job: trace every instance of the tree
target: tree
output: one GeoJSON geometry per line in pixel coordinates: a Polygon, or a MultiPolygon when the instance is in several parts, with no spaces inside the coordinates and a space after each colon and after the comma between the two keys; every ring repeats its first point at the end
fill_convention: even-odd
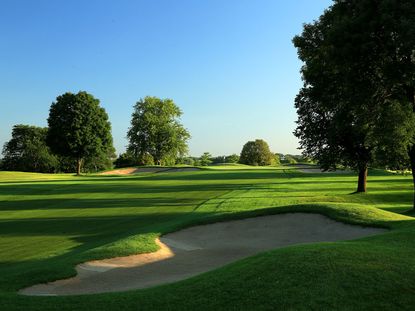
{"type": "Polygon", "coordinates": [[[188,149],[187,142],[191,136],[178,120],[182,113],[178,106],[170,99],[162,99],[147,96],[136,103],[134,107],[134,111],[132,115],[131,126],[127,134],[129,141],[128,150],[136,157],[140,159],[149,155],[153,158],[154,162],[158,165],[169,163],[174,163],[176,159],[186,154],[188,149]]]}
{"type": "Polygon", "coordinates": [[[3,159],[2,168],[6,170],[49,173],[57,171],[59,167],[59,162],[57,157],[51,153],[46,143],[46,137],[48,129],[44,128],[26,125],[14,125],[12,132],[12,137],[9,141],[5,143],[3,150],[3,159]]]}
{"type": "Polygon", "coordinates": [[[83,171],[88,172],[98,172],[104,170],[112,169],[114,165],[114,163],[116,159],[115,148],[111,147],[109,147],[106,153],[103,152],[98,154],[94,156],[89,156],[84,159],[83,167],[83,171]]]}
{"type": "Polygon", "coordinates": [[[111,126],[104,108],[100,107],[100,101],[91,95],[82,91],[76,94],[66,93],[57,97],[56,102],[52,103],[48,119],[49,129],[47,137],[47,142],[52,151],[59,155],[73,160],[76,165],[76,169],[77,175],[81,175],[82,167],[86,159],[108,158],[113,150],[111,131],[111,126]]]}
{"type": "Polygon", "coordinates": [[[129,167],[138,165],[137,160],[133,155],[131,152],[126,151],[118,156],[116,160],[114,162],[115,167],[118,168],[129,167]]]}
{"type": "Polygon", "coordinates": [[[226,162],[226,157],[224,156],[217,156],[215,157],[211,157],[211,164],[216,165],[218,164],[222,164],[226,162]]]}
{"type": "Polygon", "coordinates": [[[240,156],[236,154],[231,154],[233,155],[226,156],[225,161],[227,163],[238,163],[240,159],[240,156]]]}
{"type": "Polygon", "coordinates": [[[195,165],[195,159],[192,157],[180,157],[176,159],[176,163],[174,164],[179,164],[193,166],[195,165]]]}
{"type": "Polygon", "coordinates": [[[260,139],[256,139],[255,141],[248,141],[243,147],[240,157],[240,163],[249,165],[262,166],[271,165],[274,157],[269,148],[268,144],[264,140],[260,139]]]}
{"type": "Polygon", "coordinates": [[[315,23],[304,26],[303,34],[294,38],[294,44],[298,49],[300,58],[305,63],[302,69],[304,85],[296,100],[296,105],[299,116],[298,125],[295,133],[299,138],[305,154],[317,159],[324,169],[334,169],[338,163],[351,167],[359,171],[358,192],[366,191],[367,167],[372,163],[382,162],[386,164],[405,162],[413,149],[414,169],[415,164],[414,133],[415,90],[414,86],[415,68],[414,50],[415,44],[415,3],[410,0],[337,0],[315,23]]]}
{"type": "Polygon", "coordinates": [[[374,83],[370,70],[359,62],[360,56],[357,51],[364,46],[365,39],[357,28],[365,25],[356,25],[352,28],[347,28],[347,20],[354,18],[343,13],[342,2],[337,2],[321,16],[318,21],[304,26],[304,30],[301,36],[296,36],[293,41],[298,50],[299,57],[305,63],[301,70],[304,81],[304,85],[297,96],[295,102],[298,115],[297,127],[294,134],[300,139],[300,145],[305,156],[316,159],[323,170],[335,170],[339,164],[353,168],[359,172],[357,192],[365,192],[368,167],[373,161],[373,151],[374,147],[373,134],[375,126],[376,102],[373,97],[374,83]]]}
{"type": "Polygon", "coordinates": [[[212,155],[208,152],[204,152],[202,156],[200,158],[200,165],[203,166],[207,166],[212,163],[212,155]]]}
{"type": "Polygon", "coordinates": [[[280,157],[278,153],[274,153],[273,156],[272,165],[277,166],[279,166],[281,163],[280,157]]]}
{"type": "MultiPolygon", "coordinates": [[[[379,119],[379,128],[377,133],[378,147],[376,151],[377,158],[382,160],[383,164],[400,168],[410,166],[412,171],[414,191],[415,189],[415,2],[411,0],[384,0],[371,3],[366,0],[361,4],[354,2],[349,4],[347,8],[356,10],[359,15],[364,7],[368,7],[371,11],[366,20],[372,27],[368,27],[364,30],[371,45],[376,52],[371,55],[370,64],[377,78],[377,91],[375,95],[378,101],[382,103],[381,108],[383,113],[379,119]]],[[[413,206],[415,210],[415,190],[414,192],[413,206]]]]}

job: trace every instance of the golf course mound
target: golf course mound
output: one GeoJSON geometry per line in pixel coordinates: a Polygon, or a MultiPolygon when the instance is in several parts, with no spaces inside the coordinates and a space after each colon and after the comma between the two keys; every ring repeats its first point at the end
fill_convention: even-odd
{"type": "Polygon", "coordinates": [[[178,168],[172,167],[142,167],[140,168],[124,168],[107,171],[100,174],[103,175],[129,175],[143,173],[161,173],[161,172],[165,173],[186,172],[197,171],[201,169],[194,167],[176,167],[178,168]]]}
{"type": "Polygon", "coordinates": [[[156,252],[87,262],[76,266],[77,276],[72,278],[34,286],[20,290],[20,294],[27,295],[50,296],[61,295],[75,295],[122,291],[145,288],[178,281],[209,271],[235,261],[264,251],[296,244],[350,240],[382,233],[385,229],[356,226],[335,221],[319,214],[299,213],[288,213],[269,216],[264,216],[239,220],[196,226],[165,235],[155,241],[161,248],[156,252]]]}

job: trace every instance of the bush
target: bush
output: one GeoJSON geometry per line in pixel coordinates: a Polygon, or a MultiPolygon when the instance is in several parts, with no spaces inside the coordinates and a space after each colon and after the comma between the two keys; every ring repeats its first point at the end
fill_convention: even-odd
{"type": "Polygon", "coordinates": [[[227,163],[238,163],[240,159],[240,156],[236,154],[231,154],[233,155],[226,156],[225,161],[227,163]]]}
{"type": "Polygon", "coordinates": [[[240,163],[250,165],[258,166],[262,166],[271,165],[273,161],[274,155],[270,152],[268,144],[264,140],[259,139],[247,142],[243,147],[240,158],[240,163]]]}

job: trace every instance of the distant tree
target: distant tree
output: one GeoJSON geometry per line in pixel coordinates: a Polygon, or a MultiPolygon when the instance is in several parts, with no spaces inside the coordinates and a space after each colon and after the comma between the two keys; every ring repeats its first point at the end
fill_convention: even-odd
{"type": "Polygon", "coordinates": [[[273,156],[272,165],[277,166],[279,166],[281,164],[280,157],[278,153],[277,153],[273,154],[273,156]]]}
{"type": "Polygon", "coordinates": [[[222,164],[226,162],[226,157],[224,156],[215,156],[217,157],[212,157],[211,160],[212,161],[211,164],[222,164]]]}
{"type": "Polygon", "coordinates": [[[291,155],[287,154],[277,153],[278,157],[280,158],[280,162],[283,164],[295,164],[296,162],[296,161],[291,155]]]}
{"type": "Polygon", "coordinates": [[[127,151],[118,156],[116,160],[114,162],[115,167],[120,168],[126,167],[137,166],[138,164],[138,159],[135,158],[131,152],[127,151]]]}
{"type": "Polygon", "coordinates": [[[231,154],[233,155],[226,156],[225,161],[227,163],[238,163],[240,159],[240,156],[236,154],[231,154]]]}
{"type": "Polygon", "coordinates": [[[59,167],[59,162],[57,157],[52,154],[46,143],[46,137],[48,129],[44,128],[26,125],[14,125],[12,132],[12,139],[5,143],[3,150],[3,162],[2,166],[4,170],[51,173],[57,171],[59,167]]]}
{"type": "Polygon", "coordinates": [[[191,157],[181,157],[177,158],[175,165],[176,164],[181,164],[193,166],[195,162],[195,159],[191,157]]]}
{"type": "Polygon", "coordinates": [[[203,166],[207,166],[212,163],[211,157],[212,158],[211,154],[208,152],[204,152],[202,156],[200,157],[199,162],[200,160],[200,165],[203,166]]]}
{"type": "Polygon", "coordinates": [[[258,139],[254,141],[248,141],[243,147],[240,157],[240,163],[250,165],[259,166],[272,165],[273,155],[270,151],[268,144],[262,139],[258,139]]]}
{"type": "Polygon", "coordinates": [[[129,140],[128,150],[136,157],[140,159],[149,155],[153,158],[155,164],[160,165],[168,163],[174,163],[177,158],[185,155],[188,149],[187,142],[190,137],[189,133],[178,120],[182,113],[178,106],[170,99],[162,99],[147,96],[136,103],[134,107],[134,111],[132,115],[131,126],[128,132],[127,136],[129,140]]]}
{"type": "Polygon", "coordinates": [[[47,139],[48,144],[52,151],[58,155],[72,159],[76,164],[76,168],[77,176],[81,174],[82,169],[85,159],[103,158],[109,155],[113,149],[110,123],[108,120],[108,116],[104,109],[100,107],[99,100],[85,92],[80,92],[76,94],[66,93],[57,97],[56,102],[52,103],[48,119],[49,129],[47,139]]]}
{"type": "Polygon", "coordinates": [[[83,170],[86,172],[97,172],[105,170],[112,169],[114,165],[114,161],[116,160],[115,148],[112,147],[107,150],[107,153],[101,153],[95,156],[87,157],[84,159],[83,170]]]}
{"type": "Polygon", "coordinates": [[[195,165],[195,159],[191,157],[185,157],[183,160],[183,164],[193,166],[195,165]]]}

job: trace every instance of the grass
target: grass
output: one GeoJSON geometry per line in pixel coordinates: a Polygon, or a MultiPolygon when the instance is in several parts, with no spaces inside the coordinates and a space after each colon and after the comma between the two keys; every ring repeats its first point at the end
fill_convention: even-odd
{"type": "Polygon", "coordinates": [[[272,309],[293,310],[346,310],[413,309],[415,301],[415,219],[405,212],[411,209],[412,191],[411,176],[399,176],[380,171],[371,172],[367,194],[350,194],[355,190],[356,177],[352,175],[320,174],[303,174],[290,167],[272,168],[258,168],[231,166],[219,166],[212,169],[188,172],[147,174],[128,176],[83,176],[36,174],[0,171],[0,310],[268,310],[272,309]],[[260,254],[181,282],[148,289],[120,293],[64,297],[29,297],[17,295],[16,291],[22,287],[75,275],[74,266],[83,261],[156,250],[155,237],[190,225],[259,215],[301,211],[319,213],[344,222],[390,228],[390,232],[377,236],[353,241],[299,245],[260,254]]]}

